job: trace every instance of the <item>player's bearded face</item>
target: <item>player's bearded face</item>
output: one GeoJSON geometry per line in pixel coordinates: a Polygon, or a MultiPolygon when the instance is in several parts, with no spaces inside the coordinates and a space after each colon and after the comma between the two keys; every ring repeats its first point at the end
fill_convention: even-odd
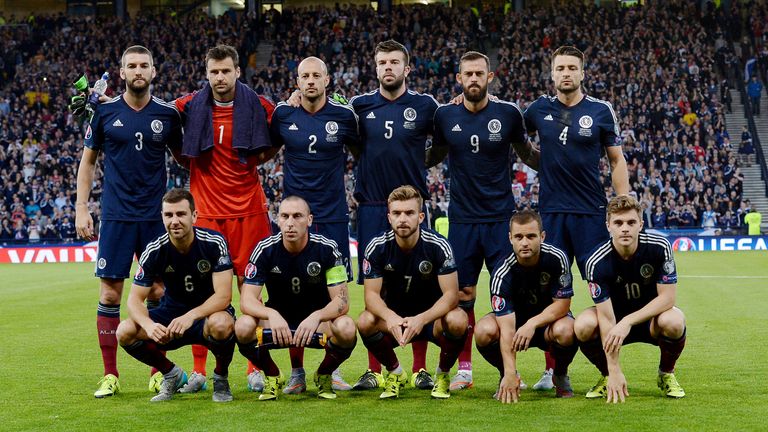
{"type": "Polygon", "coordinates": [[[456,78],[462,86],[464,98],[470,102],[475,103],[483,101],[486,97],[488,93],[488,85],[493,78],[493,74],[488,72],[488,66],[483,58],[479,59],[463,61],[460,66],[460,71],[456,78]]]}
{"type": "Polygon", "coordinates": [[[580,59],[574,56],[560,55],[553,60],[552,71],[552,78],[555,84],[557,91],[563,93],[571,93],[580,89],[581,83],[584,77],[583,66],[580,59]]]}
{"type": "Polygon", "coordinates": [[[150,56],[145,54],[133,53],[125,55],[121,69],[121,77],[125,80],[128,90],[133,93],[142,94],[148,91],[151,82],[155,75],[155,70],[152,64],[150,56]]]}
{"type": "Polygon", "coordinates": [[[234,99],[235,87],[236,82],[240,75],[240,69],[234,63],[232,58],[228,57],[222,60],[209,59],[207,63],[207,76],[215,99],[219,101],[227,102],[234,99]]]}
{"type": "Polygon", "coordinates": [[[515,254],[518,258],[523,260],[534,259],[539,255],[541,244],[544,238],[544,234],[535,220],[524,224],[514,223],[510,233],[510,238],[515,254]]]}
{"type": "Polygon", "coordinates": [[[412,199],[407,201],[395,201],[389,204],[388,216],[388,220],[395,234],[402,239],[407,239],[416,233],[424,216],[419,207],[419,203],[417,199],[412,199]]]}
{"type": "Polygon", "coordinates": [[[393,92],[403,87],[405,79],[411,68],[405,64],[405,54],[399,51],[387,52],[379,52],[376,56],[376,65],[377,77],[382,88],[387,91],[393,92]]]}

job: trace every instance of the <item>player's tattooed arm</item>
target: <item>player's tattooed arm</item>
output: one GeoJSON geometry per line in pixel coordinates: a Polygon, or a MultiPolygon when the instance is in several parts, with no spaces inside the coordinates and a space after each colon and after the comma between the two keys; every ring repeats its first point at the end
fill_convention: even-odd
{"type": "Polygon", "coordinates": [[[346,284],[339,292],[337,297],[340,299],[340,305],[339,303],[338,308],[337,312],[340,314],[343,314],[349,303],[348,294],[348,290],[346,286],[346,284]]]}

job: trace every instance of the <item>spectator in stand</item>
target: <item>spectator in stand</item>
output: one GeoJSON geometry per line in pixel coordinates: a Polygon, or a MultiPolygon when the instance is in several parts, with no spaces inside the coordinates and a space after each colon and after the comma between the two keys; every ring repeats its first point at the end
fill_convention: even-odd
{"type": "Polygon", "coordinates": [[[753,115],[760,116],[760,108],[761,96],[763,88],[762,83],[758,79],[757,75],[752,75],[751,79],[747,86],[747,93],[749,97],[752,107],[753,115]]]}

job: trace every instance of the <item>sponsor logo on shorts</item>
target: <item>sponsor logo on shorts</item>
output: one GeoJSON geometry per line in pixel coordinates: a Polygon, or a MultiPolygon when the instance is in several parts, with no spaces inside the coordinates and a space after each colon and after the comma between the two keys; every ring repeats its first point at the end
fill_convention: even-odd
{"type": "Polygon", "coordinates": [[[601,289],[599,285],[593,282],[589,282],[588,285],[589,290],[592,298],[595,299],[601,296],[601,289]]]}
{"type": "Polygon", "coordinates": [[[103,269],[106,267],[107,263],[106,259],[104,258],[99,258],[97,265],[99,269],[103,269]]]}
{"type": "Polygon", "coordinates": [[[496,295],[494,295],[491,300],[492,306],[492,308],[494,312],[498,312],[504,310],[506,305],[504,298],[500,296],[496,295]]]}

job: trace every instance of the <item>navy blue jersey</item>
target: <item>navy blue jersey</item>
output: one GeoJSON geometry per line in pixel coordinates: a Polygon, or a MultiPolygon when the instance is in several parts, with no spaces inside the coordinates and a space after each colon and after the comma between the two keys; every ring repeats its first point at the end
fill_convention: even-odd
{"type": "Polygon", "coordinates": [[[311,114],[301,107],[292,107],[284,103],[278,104],[273,114],[270,129],[273,146],[281,147],[285,144],[285,176],[283,184],[285,196],[294,195],[302,197],[309,203],[316,223],[348,222],[348,208],[344,180],[346,165],[346,154],[343,146],[358,145],[358,132],[357,117],[351,107],[329,100],[318,112],[311,114]]]}
{"type": "Polygon", "coordinates": [[[265,286],[268,296],[268,300],[265,305],[278,311],[291,327],[295,327],[312,313],[324,307],[331,301],[327,288],[346,282],[347,275],[342,256],[335,242],[319,234],[309,234],[309,240],[305,248],[295,256],[284,248],[282,232],[260,241],[251,255],[245,271],[245,282],[254,285],[265,286]]]}
{"type": "Polygon", "coordinates": [[[101,200],[102,220],[143,221],[161,219],[161,202],[167,186],[166,165],[166,146],[173,147],[180,145],[182,136],[180,115],[173,105],[155,97],[140,111],[133,110],[125,101],[121,95],[98,106],[85,135],[85,146],[93,150],[105,153],[104,168],[103,191],[101,200]]]}
{"type": "Polygon", "coordinates": [[[165,286],[165,293],[161,300],[163,305],[175,308],[190,310],[202,304],[214,294],[213,281],[213,273],[232,269],[232,264],[227,244],[222,234],[212,230],[194,227],[194,240],[190,250],[185,254],[180,253],[171,242],[168,233],[164,234],[148,244],[146,249],[141,255],[138,268],[134,278],[134,283],[148,288],[159,278],[165,286]]]}
{"type": "Polygon", "coordinates": [[[593,301],[597,304],[610,298],[617,321],[625,316],[642,308],[658,295],[657,284],[677,284],[676,268],[670,244],[665,237],[648,233],[640,233],[638,249],[629,261],[622,259],[609,240],[596,249],[587,261],[586,267],[588,284],[593,301]]]}
{"type": "Polygon", "coordinates": [[[586,96],[574,107],[566,107],[555,97],[541,96],[525,110],[525,123],[528,133],[538,132],[541,154],[539,172],[541,185],[539,211],[543,213],[560,212],[603,215],[605,211],[606,199],[603,187],[600,181],[599,162],[606,148],[620,145],[618,120],[612,107],[609,102],[586,96]]]}
{"type": "Polygon", "coordinates": [[[421,228],[419,239],[414,249],[405,252],[397,245],[394,232],[391,230],[373,239],[367,246],[363,263],[363,273],[365,279],[383,278],[382,297],[389,308],[402,316],[414,316],[431,308],[442,295],[437,276],[456,272],[456,266],[451,247],[446,239],[435,231],[421,228]]]}
{"type": "Polygon", "coordinates": [[[478,113],[472,113],[462,104],[458,105],[450,104],[439,107],[435,114],[435,127],[433,146],[449,146],[450,186],[450,203],[448,213],[451,222],[469,223],[503,221],[507,221],[514,212],[515,202],[511,190],[511,179],[510,170],[512,149],[511,144],[523,143],[526,139],[523,116],[518,106],[510,102],[496,101],[489,101],[488,105],[478,113]]]}
{"type": "Polygon", "coordinates": [[[527,267],[520,265],[514,252],[498,264],[494,270],[491,279],[491,306],[496,316],[503,316],[514,312],[518,326],[540,313],[556,299],[565,299],[573,297],[572,277],[570,270],[570,262],[564,252],[546,243],[542,243],[538,262],[535,266],[527,267]]]}
{"type": "Polygon", "coordinates": [[[427,137],[433,132],[433,120],[435,111],[439,105],[432,96],[418,93],[408,90],[396,100],[391,101],[385,98],[377,91],[353,97],[350,102],[359,118],[362,151],[357,165],[355,197],[361,203],[374,202],[385,203],[391,191],[403,185],[413,185],[426,200],[430,197],[426,185],[426,147],[427,137]]]}

